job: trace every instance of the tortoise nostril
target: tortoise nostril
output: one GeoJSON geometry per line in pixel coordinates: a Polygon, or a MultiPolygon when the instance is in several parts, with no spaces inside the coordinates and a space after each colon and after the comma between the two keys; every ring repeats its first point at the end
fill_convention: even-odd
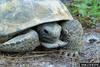
{"type": "Polygon", "coordinates": [[[48,34],[49,32],[45,29],[44,28],[44,32],[48,34]]]}
{"type": "Polygon", "coordinates": [[[94,39],[89,39],[89,42],[92,43],[96,42],[98,40],[94,39]]]}

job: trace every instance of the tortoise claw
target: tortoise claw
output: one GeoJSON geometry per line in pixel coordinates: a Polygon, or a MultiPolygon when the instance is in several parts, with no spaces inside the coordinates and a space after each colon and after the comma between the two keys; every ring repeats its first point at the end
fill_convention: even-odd
{"type": "Polygon", "coordinates": [[[79,57],[79,52],[78,51],[75,51],[71,52],[66,52],[65,56],[66,54],[66,57],[75,58],[79,57]]]}

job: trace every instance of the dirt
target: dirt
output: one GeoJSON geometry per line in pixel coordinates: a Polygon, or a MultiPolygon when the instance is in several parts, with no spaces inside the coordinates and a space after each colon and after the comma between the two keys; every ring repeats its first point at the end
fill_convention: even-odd
{"type": "MultiPolygon", "coordinates": [[[[0,67],[81,67],[80,64],[81,63],[100,63],[100,48],[99,50],[100,46],[100,24],[97,24],[97,25],[96,29],[87,29],[87,30],[85,29],[83,37],[83,41],[84,43],[83,48],[79,54],[79,55],[73,57],[68,55],[68,53],[72,53],[73,51],[64,50],[62,49],[58,50],[46,51],[39,51],[23,53],[0,53],[0,67]],[[88,41],[91,39],[95,39],[91,41],[92,42],[88,41]]],[[[69,1],[68,3],[69,3],[73,0],[61,0],[64,2],[69,1]]]]}
{"type": "Polygon", "coordinates": [[[71,54],[69,56],[68,53],[71,53],[74,51],[70,51],[62,49],[49,51],[39,51],[23,53],[1,53],[0,56],[0,67],[80,67],[80,63],[99,63],[100,61],[100,48],[99,50],[100,46],[100,32],[96,32],[97,29],[88,29],[84,31],[84,34],[83,39],[84,43],[83,48],[79,54],[80,55],[73,56],[72,58],[71,54]],[[90,42],[90,39],[94,39],[92,40],[90,42]]]}

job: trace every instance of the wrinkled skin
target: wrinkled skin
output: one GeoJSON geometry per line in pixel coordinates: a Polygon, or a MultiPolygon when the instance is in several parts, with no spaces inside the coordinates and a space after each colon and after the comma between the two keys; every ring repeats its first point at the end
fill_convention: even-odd
{"type": "Polygon", "coordinates": [[[37,32],[36,32],[33,30],[26,30],[28,31],[23,33],[25,34],[22,34],[18,35],[11,39],[6,42],[0,44],[0,49],[1,51],[12,52],[22,52],[31,51],[35,49],[36,47],[40,45],[40,44],[37,32]]]}
{"type": "Polygon", "coordinates": [[[55,22],[51,23],[48,23],[37,26],[37,31],[39,35],[41,43],[44,47],[49,48],[55,48],[63,46],[67,44],[67,42],[64,42],[60,40],[61,31],[62,29],[60,25],[55,22]]]}
{"type": "MultiPolygon", "coordinates": [[[[68,42],[71,41],[71,40],[68,41],[64,40],[64,38],[67,39],[67,37],[64,37],[63,30],[63,26],[59,25],[61,22],[58,24],[55,22],[52,21],[69,20],[73,20],[73,18],[68,10],[60,0],[53,0],[51,4],[51,1],[49,0],[0,0],[0,51],[15,52],[20,52],[31,51],[35,49],[36,47],[40,45],[40,42],[44,47],[49,48],[54,48],[61,47],[67,45],[68,42]],[[37,25],[37,30],[35,30],[36,28],[37,25]],[[48,23],[51,22],[53,23],[48,23]],[[44,31],[45,29],[45,33],[44,31]]],[[[69,36],[72,36],[72,42],[73,41],[73,37],[72,34],[69,36]]],[[[76,29],[80,29],[78,26],[76,29]]],[[[73,26],[71,26],[72,28],[73,31],[73,26]]],[[[65,34],[66,36],[68,35],[66,34],[65,34]]],[[[70,27],[70,24],[69,25],[70,27]]]]}
{"type": "Polygon", "coordinates": [[[43,43],[41,44],[47,48],[52,48],[65,46],[65,48],[69,50],[80,51],[80,50],[82,46],[82,40],[83,30],[81,25],[80,22],[79,22],[76,20],[72,20],[68,21],[62,21],[58,24],[55,22],[56,23],[52,22],[54,23],[43,24],[38,26],[37,29],[38,35],[39,33],[40,41],[43,43]]]}
{"type": "Polygon", "coordinates": [[[81,25],[80,22],[79,22],[76,20],[72,20],[70,21],[66,21],[61,23],[62,29],[61,40],[65,42],[69,42],[68,43],[65,48],[70,50],[79,51],[80,51],[80,50],[82,47],[82,40],[83,30],[81,25]]]}
{"type": "MultiPolygon", "coordinates": [[[[45,23],[37,26],[35,31],[33,30],[28,30],[30,29],[20,32],[22,33],[18,32],[21,34],[18,34],[10,39],[3,43],[1,43],[0,48],[1,51],[14,52],[22,52],[31,51],[33,50],[40,45],[41,42],[42,46],[46,47],[47,48],[54,48],[66,46],[64,48],[68,50],[80,51],[80,50],[82,46],[82,39],[81,41],[83,30],[81,24],[76,20],[71,20],[69,21],[61,21],[59,24],[56,22],[45,23]],[[39,39],[40,37],[40,41],[39,39]]],[[[34,29],[33,27],[32,29],[34,29]]]]}

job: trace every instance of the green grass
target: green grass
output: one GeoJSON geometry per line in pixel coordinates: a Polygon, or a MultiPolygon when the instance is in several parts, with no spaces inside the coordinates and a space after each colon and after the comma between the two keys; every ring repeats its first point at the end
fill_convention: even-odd
{"type": "Polygon", "coordinates": [[[74,0],[70,5],[66,5],[69,7],[70,11],[74,17],[75,15],[76,19],[77,17],[78,19],[82,24],[84,27],[89,27],[87,28],[95,27],[96,23],[98,23],[99,22],[100,24],[100,0],[74,0]]]}

